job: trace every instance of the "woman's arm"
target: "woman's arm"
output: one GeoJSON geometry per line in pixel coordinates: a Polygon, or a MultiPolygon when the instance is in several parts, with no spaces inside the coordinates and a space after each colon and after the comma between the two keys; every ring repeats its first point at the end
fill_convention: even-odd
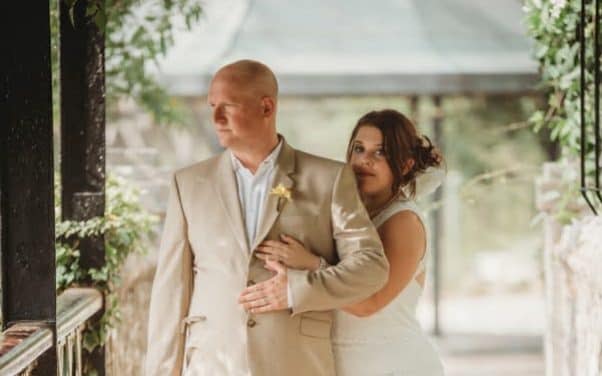
{"type": "Polygon", "coordinates": [[[267,240],[261,243],[257,248],[256,256],[264,261],[271,260],[280,262],[286,266],[293,269],[314,271],[323,266],[324,261],[318,256],[314,254],[309,250],[300,242],[291,236],[284,234],[280,236],[281,241],[271,240],[267,240]]]}
{"type": "Polygon", "coordinates": [[[419,217],[411,211],[402,211],[389,218],[379,229],[379,234],[383,243],[385,253],[390,265],[389,276],[387,282],[383,288],[364,300],[346,307],[343,310],[356,316],[365,317],[377,312],[390,302],[411,282],[420,261],[424,254],[426,242],[425,229],[419,217]]]}

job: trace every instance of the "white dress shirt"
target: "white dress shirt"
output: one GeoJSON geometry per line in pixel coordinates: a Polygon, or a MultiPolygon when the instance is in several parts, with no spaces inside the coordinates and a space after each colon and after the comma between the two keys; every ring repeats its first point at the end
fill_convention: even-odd
{"type": "Polygon", "coordinates": [[[254,241],[264,205],[272,183],[275,169],[275,165],[283,143],[281,139],[279,143],[275,148],[261,163],[259,167],[254,174],[248,169],[231,153],[233,167],[235,174],[238,187],[238,193],[245,224],[248,244],[252,245],[254,241]]]}
{"type": "MultiPolygon", "coordinates": [[[[251,246],[254,242],[257,233],[257,229],[265,203],[267,195],[273,182],[273,178],[275,170],[275,165],[283,144],[281,139],[279,143],[276,147],[261,163],[255,174],[248,169],[231,153],[233,167],[237,182],[239,199],[244,219],[248,244],[251,246]]],[[[288,307],[292,307],[292,298],[290,286],[287,284],[288,307]]]]}

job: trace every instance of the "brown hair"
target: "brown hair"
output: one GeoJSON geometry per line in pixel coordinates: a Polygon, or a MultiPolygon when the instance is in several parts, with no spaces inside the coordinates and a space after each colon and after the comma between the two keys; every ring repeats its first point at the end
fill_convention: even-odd
{"type": "Polygon", "coordinates": [[[360,118],[352,132],[347,149],[347,161],[350,161],[353,148],[353,144],[359,130],[363,126],[372,126],[377,128],[381,131],[383,138],[383,145],[385,156],[393,174],[393,180],[392,191],[394,195],[402,194],[401,189],[409,185],[410,197],[414,197],[416,192],[416,177],[430,167],[440,166],[443,162],[443,156],[427,136],[420,135],[415,126],[408,118],[398,111],[389,109],[378,111],[371,111],[360,118]],[[403,171],[406,164],[410,159],[414,160],[414,166],[404,175],[403,171]]]}

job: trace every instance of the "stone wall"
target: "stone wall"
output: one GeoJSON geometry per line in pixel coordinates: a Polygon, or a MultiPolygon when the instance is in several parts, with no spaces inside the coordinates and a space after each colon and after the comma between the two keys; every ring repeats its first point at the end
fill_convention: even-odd
{"type": "Polygon", "coordinates": [[[575,218],[568,224],[561,224],[555,215],[563,200],[562,192],[566,190],[572,182],[578,181],[575,176],[576,166],[569,164],[553,163],[545,165],[543,173],[537,184],[538,207],[542,212],[544,224],[545,247],[544,258],[546,306],[546,320],[545,351],[547,376],[602,376],[602,218],[593,215],[583,203],[576,202],[567,207],[575,214],[575,218]]]}

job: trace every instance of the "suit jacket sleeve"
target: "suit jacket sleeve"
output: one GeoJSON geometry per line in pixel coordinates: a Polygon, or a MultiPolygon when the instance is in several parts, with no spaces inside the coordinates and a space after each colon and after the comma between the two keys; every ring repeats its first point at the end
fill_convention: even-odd
{"type": "Polygon", "coordinates": [[[364,299],[384,286],[387,280],[389,266],[379,236],[368,215],[359,196],[357,189],[355,177],[350,167],[345,165],[340,170],[335,181],[332,194],[331,209],[333,235],[340,261],[337,265],[312,272],[308,271],[288,269],[288,276],[293,298],[292,315],[307,311],[336,309],[364,299]]]}
{"type": "Polygon", "coordinates": [[[192,287],[192,255],[187,235],[187,225],[182,208],[178,185],[174,174],[171,184],[165,221],[158,256],[157,267],[152,288],[149,314],[146,361],[145,367],[147,376],[173,376],[180,375],[184,356],[184,345],[185,337],[181,324],[187,313],[189,306],[192,287]]]}

